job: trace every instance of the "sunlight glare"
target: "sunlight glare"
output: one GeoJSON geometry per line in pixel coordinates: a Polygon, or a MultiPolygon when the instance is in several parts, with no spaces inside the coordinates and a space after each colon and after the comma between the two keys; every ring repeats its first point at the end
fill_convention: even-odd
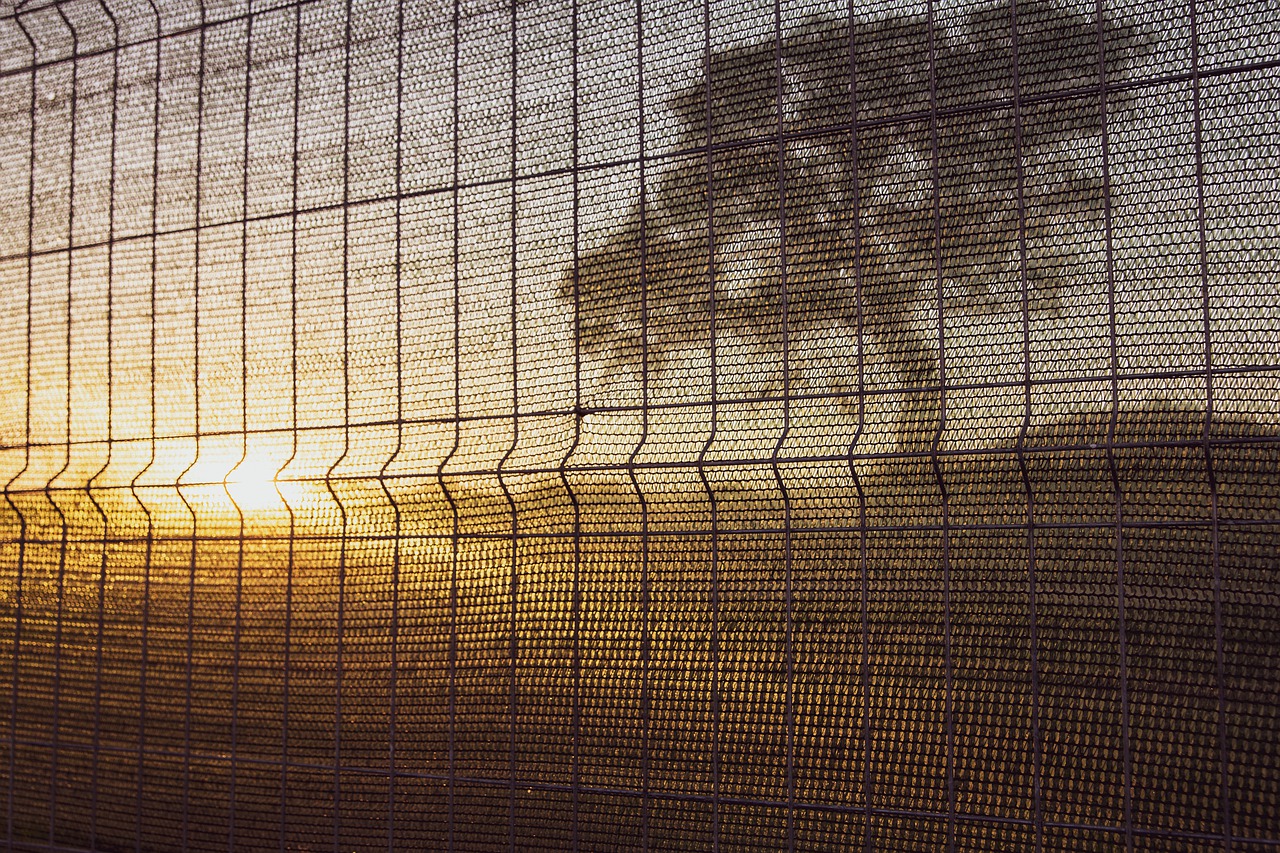
{"type": "Polygon", "coordinates": [[[225,480],[226,488],[232,499],[242,512],[256,512],[281,509],[283,501],[275,480],[275,474],[278,466],[270,466],[248,458],[246,461],[229,472],[225,480]]]}
{"type": "Polygon", "coordinates": [[[285,502],[277,486],[276,477],[289,453],[265,443],[245,449],[235,437],[217,437],[202,441],[195,461],[182,477],[183,491],[188,500],[215,514],[235,514],[272,515],[286,510],[285,502]]]}

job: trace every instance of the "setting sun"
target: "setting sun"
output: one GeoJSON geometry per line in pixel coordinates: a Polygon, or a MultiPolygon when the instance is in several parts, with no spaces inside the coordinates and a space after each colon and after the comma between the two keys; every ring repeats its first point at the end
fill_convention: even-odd
{"type": "Polygon", "coordinates": [[[228,473],[224,482],[228,493],[236,505],[243,512],[257,512],[282,508],[283,498],[274,478],[279,466],[270,466],[252,463],[252,460],[247,460],[228,473]]]}
{"type": "Polygon", "coordinates": [[[236,512],[259,515],[284,510],[287,506],[275,479],[288,455],[281,456],[280,449],[273,446],[244,447],[238,439],[225,440],[221,437],[211,437],[201,442],[196,458],[181,478],[182,491],[189,501],[216,512],[236,512]]]}

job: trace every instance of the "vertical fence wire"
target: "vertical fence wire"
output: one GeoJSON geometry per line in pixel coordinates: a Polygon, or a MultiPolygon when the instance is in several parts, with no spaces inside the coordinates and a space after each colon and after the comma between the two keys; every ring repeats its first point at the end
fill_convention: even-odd
{"type": "MultiPolygon", "coordinates": [[[[716,224],[717,176],[713,130],[714,101],[712,84],[705,87],[705,134],[707,277],[707,314],[710,375],[708,385],[710,428],[698,456],[698,474],[709,505],[709,556],[710,638],[709,643],[711,735],[710,756],[711,810],[710,843],[713,853],[719,853],[722,834],[723,687],[722,680],[722,639],[720,609],[722,599],[720,518],[717,496],[707,474],[706,456],[716,440],[719,423],[719,389],[718,362],[721,354],[717,337],[717,290],[718,282],[716,258],[717,236],[716,224]]],[[[709,75],[712,66],[712,33],[710,0],[702,0],[702,62],[709,75]]]]}
{"type": "Polygon", "coordinates": [[[101,524],[101,533],[97,595],[97,613],[93,710],[92,760],[90,779],[90,836],[97,837],[98,833],[103,687],[103,656],[106,628],[106,594],[110,549],[110,519],[93,493],[97,482],[112,464],[114,413],[114,376],[113,372],[115,256],[116,173],[119,67],[119,30],[117,22],[104,1],[98,4],[110,22],[113,32],[111,57],[112,63],[109,175],[107,199],[107,238],[110,243],[107,248],[106,281],[106,375],[105,379],[106,411],[105,436],[106,450],[102,465],[85,483],[85,494],[101,524]]]}
{"type": "Polygon", "coordinates": [[[201,430],[200,358],[201,354],[200,327],[202,206],[204,183],[205,88],[207,60],[206,49],[206,10],[204,2],[200,0],[199,9],[200,19],[198,56],[195,161],[195,195],[193,207],[193,279],[192,320],[193,338],[192,385],[194,451],[190,462],[177,479],[177,492],[191,518],[186,621],[186,656],[183,752],[182,848],[190,848],[192,763],[192,731],[194,709],[197,566],[199,550],[199,515],[182,490],[183,481],[199,462],[201,430]]]}
{"type": "Polygon", "coordinates": [[[511,536],[509,556],[508,617],[508,682],[507,687],[509,792],[507,806],[507,847],[513,853],[517,849],[518,769],[517,761],[519,689],[518,677],[519,641],[518,601],[520,578],[520,532],[519,505],[504,473],[520,442],[519,329],[518,313],[519,295],[518,162],[518,44],[517,31],[518,13],[517,4],[510,5],[509,29],[510,125],[510,166],[508,178],[510,182],[510,279],[511,439],[497,467],[499,484],[510,513],[511,536]]]}
{"type": "Polygon", "coordinates": [[[27,516],[15,501],[12,491],[31,466],[32,414],[31,396],[32,380],[32,319],[36,161],[37,72],[38,53],[35,41],[20,19],[15,20],[30,50],[30,87],[27,161],[28,165],[26,206],[27,210],[25,240],[26,245],[24,330],[26,342],[23,363],[24,378],[23,399],[23,465],[4,486],[6,503],[18,519],[16,566],[14,589],[12,664],[13,668],[10,698],[8,781],[6,796],[6,842],[12,847],[15,840],[15,808],[18,732],[21,683],[22,641],[28,534],[27,516]]]}
{"type": "Polygon", "coordinates": [[[1030,315],[1030,288],[1028,272],[1026,182],[1020,66],[1018,6],[1016,0],[1010,0],[1010,34],[1014,152],[1017,208],[1017,252],[1023,388],[1022,393],[1022,416],[1015,445],[1019,474],[1026,504],[1029,675],[1031,696],[1030,729],[1032,756],[1031,794],[1035,852],[1040,853],[1044,842],[1044,819],[1042,801],[1042,750],[1038,656],[1038,632],[1036,598],[1036,519],[1035,500],[1026,458],[1026,444],[1032,416],[1032,382],[1030,315]]]}
{"type": "Polygon", "coordinates": [[[157,238],[160,160],[161,72],[161,16],[153,0],[146,0],[155,32],[153,73],[155,78],[152,92],[150,164],[151,170],[148,229],[147,374],[148,378],[147,435],[147,459],[129,482],[130,495],[145,515],[145,548],[143,558],[143,582],[140,633],[138,723],[136,762],[134,845],[136,853],[142,850],[145,821],[145,800],[148,730],[148,673],[150,657],[152,585],[156,539],[156,521],[150,508],[139,492],[139,485],[157,460],[156,379],[157,238]]]}
{"type": "Polygon", "coordinates": [[[785,136],[786,94],[785,90],[786,74],[782,58],[783,31],[781,1],[773,0],[774,50],[777,69],[776,104],[778,141],[777,147],[778,263],[781,353],[782,427],[771,453],[770,466],[783,502],[783,551],[785,636],[783,654],[785,672],[784,723],[786,746],[785,770],[786,828],[787,849],[793,853],[796,847],[795,806],[796,795],[795,696],[795,676],[793,574],[792,505],[789,489],[779,467],[779,458],[791,431],[791,404],[790,322],[788,294],[788,274],[787,141],[785,136]]]}
{"type": "Polygon", "coordinates": [[[641,433],[627,458],[627,473],[639,506],[640,570],[639,574],[640,642],[640,725],[641,729],[640,808],[640,849],[646,853],[651,849],[652,792],[651,787],[652,759],[652,601],[650,511],[649,502],[637,472],[637,458],[645,451],[649,436],[650,416],[649,407],[648,276],[648,175],[646,170],[645,79],[645,33],[644,0],[636,0],[635,11],[637,103],[638,199],[639,229],[638,257],[639,313],[641,330],[639,375],[640,379],[641,433]]]}
{"type": "Polygon", "coordinates": [[[1190,39],[1193,139],[1195,165],[1197,262],[1204,331],[1204,382],[1206,407],[1202,434],[1204,443],[1203,451],[1209,491],[1211,527],[1211,552],[1213,583],[1214,663],[1216,702],[1216,724],[1219,795],[1224,849],[1230,853],[1234,847],[1229,776],[1224,635],[1222,607],[1222,576],[1220,540],[1219,491],[1211,442],[1215,410],[1214,403],[1212,325],[1207,249],[1201,88],[1200,84],[1199,37],[1196,0],[1188,0],[1188,20],[1190,39]]]}
{"type": "MultiPolygon", "coordinates": [[[[291,143],[289,215],[290,219],[289,278],[289,329],[290,453],[276,474],[290,469],[299,454],[298,381],[298,249],[299,199],[301,50],[302,38],[302,5],[294,5],[293,21],[291,143]]],[[[288,530],[282,647],[281,743],[279,823],[279,849],[283,852],[289,845],[289,803],[287,793],[289,789],[291,712],[290,695],[292,665],[296,556],[298,525],[296,510],[288,500],[284,500],[288,521],[288,530]]]]}
{"type": "Polygon", "coordinates": [[[390,670],[388,688],[388,730],[387,749],[388,771],[387,842],[388,852],[396,850],[397,726],[401,623],[402,515],[398,499],[387,485],[388,470],[398,459],[404,447],[404,408],[402,282],[404,268],[402,247],[403,233],[403,179],[404,47],[405,31],[403,6],[397,3],[396,22],[395,171],[394,180],[395,201],[394,216],[394,272],[395,446],[379,471],[379,485],[393,512],[390,633],[390,670]]]}
{"type": "Polygon", "coordinates": [[[854,0],[849,0],[846,10],[848,20],[847,29],[849,96],[848,110],[850,163],[849,172],[852,191],[851,242],[853,265],[853,287],[856,334],[856,422],[847,446],[847,469],[855,491],[857,511],[856,533],[857,537],[858,628],[859,731],[863,756],[860,778],[861,788],[862,847],[868,851],[875,849],[873,826],[873,786],[871,706],[868,538],[868,507],[862,479],[854,459],[866,429],[864,342],[864,296],[865,280],[862,261],[862,251],[860,145],[857,121],[859,107],[857,45],[854,0]]]}
{"type": "Polygon", "coordinates": [[[1132,764],[1130,743],[1129,664],[1126,610],[1124,500],[1115,454],[1117,425],[1120,411],[1118,344],[1116,317],[1117,305],[1114,250],[1114,231],[1111,195],[1111,164],[1108,113],[1107,71],[1106,64],[1107,48],[1102,5],[1098,3],[1098,77],[1104,217],[1105,269],[1107,287],[1108,376],[1110,385],[1110,410],[1105,443],[1107,463],[1113,489],[1117,606],[1119,699],[1121,720],[1122,786],[1124,836],[1126,852],[1134,849],[1132,813],[1132,764]]]}
{"type": "Polygon", "coordinates": [[[456,746],[457,724],[458,615],[460,526],[459,505],[445,478],[445,469],[459,450],[461,443],[461,315],[460,301],[462,290],[460,263],[460,158],[461,154],[460,81],[460,43],[461,9],[460,0],[454,0],[452,19],[452,180],[451,184],[452,260],[452,383],[453,401],[452,445],[440,464],[437,474],[441,490],[450,508],[452,530],[450,542],[449,606],[447,773],[447,842],[450,853],[456,849],[457,789],[456,746]]]}
{"type": "Polygon", "coordinates": [[[341,312],[342,358],[341,362],[342,438],[341,451],[325,474],[325,481],[339,514],[339,531],[337,589],[336,652],[334,676],[333,801],[332,839],[335,852],[342,846],[344,698],[343,694],[346,654],[348,560],[349,556],[349,520],[346,502],[335,488],[334,474],[345,462],[351,447],[350,423],[351,419],[349,299],[351,250],[350,228],[351,190],[351,81],[352,1],[345,0],[343,20],[342,106],[341,267],[341,312]]]}
{"type": "MultiPolygon", "coordinates": [[[[66,593],[66,580],[68,551],[72,540],[69,520],[64,509],[54,498],[54,485],[70,468],[73,449],[72,393],[73,371],[73,277],[75,254],[69,251],[67,255],[65,283],[66,310],[64,320],[66,326],[64,367],[66,379],[63,434],[65,440],[61,466],[45,484],[46,496],[58,516],[60,535],[54,642],[52,732],[53,753],[51,757],[48,841],[53,842],[58,819],[61,727],[64,698],[62,689],[64,649],[63,645],[66,593]]],[[[79,60],[73,57],[79,52],[77,34],[61,6],[57,6],[56,11],[71,40],[73,58],[71,62],[68,173],[67,235],[69,243],[74,240],[78,122],[79,60]]]]}
{"type": "Polygon", "coordinates": [[[234,851],[237,846],[237,796],[240,722],[240,701],[246,538],[245,512],[236,501],[228,485],[228,479],[245,464],[249,453],[248,413],[249,409],[248,339],[249,221],[250,112],[252,101],[252,88],[254,17],[250,14],[245,21],[244,58],[244,105],[241,119],[243,123],[240,183],[240,290],[239,294],[240,374],[240,456],[223,477],[222,487],[235,511],[237,535],[232,635],[232,661],[230,707],[228,808],[228,849],[234,851]]]}
{"type": "Polygon", "coordinates": [[[933,242],[937,299],[937,360],[935,378],[937,387],[936,426],[930,440],[929,461],[936,482],[940,500],[941,579],[945,691],[944,696],[947,812],[946,839],[948,853],[954,853],[956,846],[956,773],[955,695],[953,658],[952,591],[950,558],[951,542],[948,489],[939,453],[943,436],[947,429],[947,370],[944,310],[944,251],[941,206],[942,189],[940,175],[942,160],[940,151],[937,67],[937,35],[934,1],[927,3],[929,67],[929,112],[933,242]]]}

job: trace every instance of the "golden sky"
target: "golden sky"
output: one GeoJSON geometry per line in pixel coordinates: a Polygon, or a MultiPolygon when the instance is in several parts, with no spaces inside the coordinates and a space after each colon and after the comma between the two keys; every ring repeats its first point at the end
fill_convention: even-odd
{"type": "MultiPolygon", "coordinates": [[[[0,235],[0,481],[27,467],[20,485],[96,480],[219,481],[237,464],[241,479],[265,479],[294,457],[285,477],[435,470],[450,452],[456,470],[556,467],[576,444],[574,461],[625,464],[643,437],[642,458],[695,458],[711,437],[710,380],[717,379],[716,455],[811,454],[890,449],[896,400],[877,348],[846,325],[796,337],[789,352],[796,401],[783,404],[762,366],[778,356],[729,330],[720,335],[714,366],[707,344],[694,341],[641,384],[598,358],[574,357],[572,307],[556,294],[575,251],[605,244],[640,194],[641,111],[646,156],[671,151],[679,129],[668,99],[699,76],[704,22],[673,7],[647,8],[642,43],[636,37],[634,5],[579,2],[575,197],[571,17],[564,3],[522,5],[516,12],[514,82],[510,9],[465,6],[459,29],[456,128],[451,10],[408,6],[399,47],[394,2],[356,3],[349,56],[344,49],[344,3],[319,1],[247,15],[233,6],[213,8],[202,38],[189,7],[163,3],[159,42],[146,4],[119,4],[120,48],[97,3],[77,2],[21,17],[38,42],[33,148],[31,51],[13,16],[0,22],[0,206],[8,219],[0,235]],[[822,396],[876,389],[859,414],[822,396]],[[574,405],[622,408],[574,419],[574,405]],[[86,58],[69,62],[69,24],[86,58]],[[658,406],[643,427],[642,398],[658,406]],[[781,445],[784,407],[792,425],[781,445]]],[[[1218,408],[1276,417],[1274,359],[1280,308],[1275,289],[1280,193],[1270,158],[1276,132],[1253,117],[1276,112],[1277,91],[1261,72],[1218,76],[1201,85],[1208,277],[1201,279],[1190,84],[1181,79],[1148,89],[1108,138],[1115,207],[1113,282],[1106,281],[1102,241],[1064,225],[1059,238],[1088,245],[1060,310],[1031,317],[1027,344],[1037,381],[1030,418],[1112,405],[1110,324],[1114,308],[1119,404],[1204,399],[1204,284],[1208,285],[1214,367],[1238,371],[1215,382],[1218,408]]],[[[943,442],[959,446],[1010,440],[1025,413],[1021,314],[998,312],[982,321],[945,318],[951,415],[943,442]]],[[[710,6],[712,49],[759,40],[773,32],[773,4],[710,6]]],[[[1260,52],[1210,20],[1201,35],[1200,67],[1229,65],[1260,52]]],[[[1172,32],[1150,74],[1176,74],[1190,67],[1185,33],[1172,32]]],[[[822,10],[784,3],[784,28],[822,10]]],[[[668,165],[647,162],[644,180],[654,182],[668,165]]],[[[1066,148],[1045,157],[1085,157],[1089,151],[1066,148]]],[[[937,330],[937,310],[914,321],[937,330]]],[[[938,8],[943,25],[960,7],[938,8]]]]}

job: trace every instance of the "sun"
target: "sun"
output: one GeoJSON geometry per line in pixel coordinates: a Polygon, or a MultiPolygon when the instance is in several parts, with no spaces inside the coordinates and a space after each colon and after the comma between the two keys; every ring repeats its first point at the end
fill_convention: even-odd
{"type": "Polygon", "coordinates": [[[267,445],[257,446],[251,443],[247,447],[233,437],[215,436],[200,442],[195,460],[181,478],[183,493],[190,500],[213,512],[263,516],[285,511],[286,503],[276,479],[288,456],[287,451],[282,455],[279,448],[267,445]]]}
{"type": "Polygon", "coordinates": [[[226,490],[237,507],[243,512],[263,512],[282,508],[283,499],[275,479],[278,466],[271,466],[256,460],[247,459],[228,472],[224,480],[226,490]]]}

